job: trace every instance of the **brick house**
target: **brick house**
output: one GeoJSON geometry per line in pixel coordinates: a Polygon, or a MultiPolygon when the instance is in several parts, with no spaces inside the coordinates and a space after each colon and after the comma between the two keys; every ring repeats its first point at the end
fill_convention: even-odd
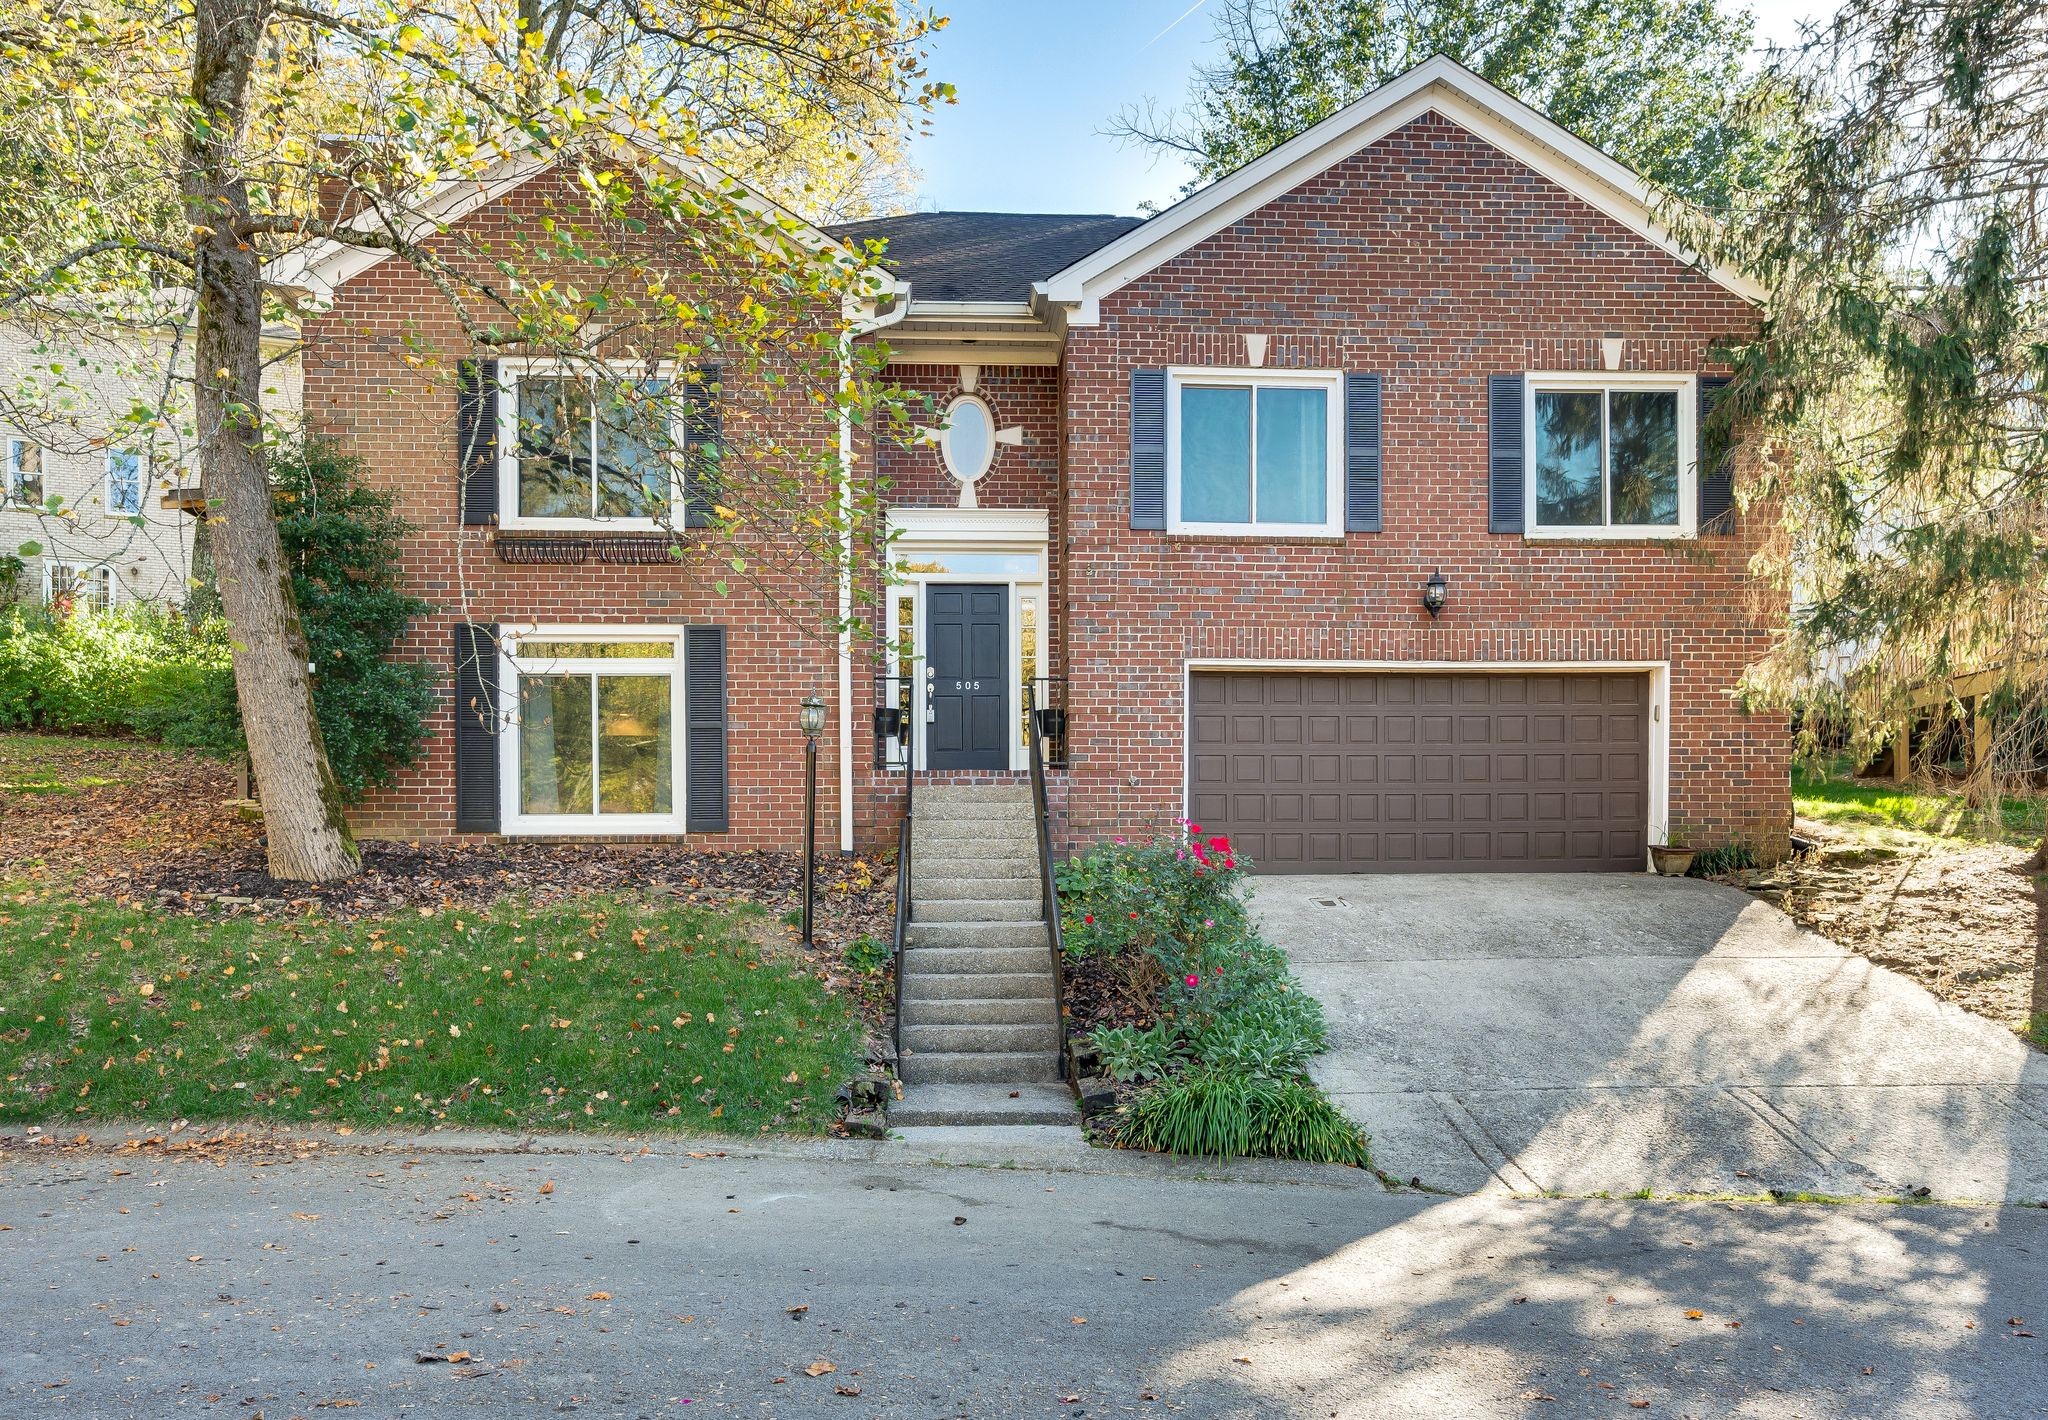
{"type": "MultiPolygon", "coordinates": [[[[450,712],[413,777],[362,807],[364,833],[674,836],[732,848],[792,847],[801,828],[799,698],[816,692],[831,712],[821,748],[821,838],[848,850],[892,841],[906,751],[920,774],[949,781],[1012,777],[1026,769],[1024,686],[1067,712],[1062,761],[1051,774],[1056,838],[1069,847],[1189,814],[1273,870],[1630,869],[1672,828],[1774,849],[1789,828],[1788,738],[1779,720],[1744,713],[1731,691],[1770,633],[1745,572],[1764,520],[1731,507],[1732,457],[1698,466],[1699,422],[1725,375],[1712,350],[1755,329],[1757,292],[1736,273],[1701,268],[1656,221],[1654,197],[1630,171],[1453,63],[1437,58],[1154,218],[928,212],[853,224],[816,239],[883,239],[897,296],[857,331],[890,347],[893,376],[945,411],[932,440],[871,446],[821,422],[804,437],[842,440],[886,487],[891,576],[878,575],[875,645],[803,633],[749,587],[715,593],[701,565],[606,561],[607,535],[639,527],[595,510],[524,511],[511,442],[520,382],[545,376],[501,360],[492,392],[423,383],[406,363],[407,341],[455,341],[429,286],[401,263],[357,252],[318,272],[332,308],[305,326],[305,420],[352,445],[420,523],[407,566],[424,597],[455,606],[418,628],[416,652],[458,669],[455,707],[493,696],[518,709],[488,724],[450,712]],[[482,486],[460,467],[463,431],[501,431],[482,486]],[[908,739],[878,736],[877,707],[907,708],[908,739]],[[541,563],[529,542],[572,549],[541,563]]],[[[445,222],[503,223],[555,180],[545,170],[474,192],[445,222]]]]}

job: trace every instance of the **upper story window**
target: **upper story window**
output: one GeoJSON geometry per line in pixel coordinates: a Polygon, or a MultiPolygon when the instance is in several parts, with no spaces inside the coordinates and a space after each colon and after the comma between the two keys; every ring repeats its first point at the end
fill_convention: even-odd
{"type": "Polygon", "coordinates": [[[42,449],[31,440],[15,437],[6,440],[5,494],[7,502],[40,507],[44,502],[42,449]]]}
{"type": "Polygon", "coordinates": [[[1531,375],[1527,385],[1528,529],[1537,537],[1678,537],[1694,533],[1696,470],[1694,464],[1696,390],[1692,376],[1579,375],[1531,375]]]}
{"type": "Polygon", "coordinates": [[[107,455],[106,484],[104,507],[109,515],[134,516],[140,514],[142,503],[142,462],[140,454],[133,450],[110,450],[107,455]]]}
{"type": "Polygon", "coordinates": [[[1188,370],[1169,371],[1167,448],[1169,531],[1201,534],[1342,535],[1342,487],[1335,471],[1342,445],[1340,375],[1333,372],[1188,370]]]}
{"type": "Polygon", "coordinates": [[[611,381],[541,363],[515,367],[508,362],[500,377],[499,430],[501,501],[507,526],[603,526],[650,529],[672,520],[670,511],[678,506],[676,455],[684,444],[683,411],[666,376],[630,375],[611,381]]]}

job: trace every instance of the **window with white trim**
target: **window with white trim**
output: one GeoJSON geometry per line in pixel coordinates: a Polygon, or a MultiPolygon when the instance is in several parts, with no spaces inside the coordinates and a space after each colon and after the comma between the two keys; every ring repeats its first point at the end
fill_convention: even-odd
{"type": "Polygon", "coordinates": [[[40,506],[44,503],[43,468],[43,450],[33,440],[11,436],[6,442],[5,495],[8,502],[21,505],[40,506]]]}
{"type": "Polygon", "coordinates": [[[1691,535],[1696,525],[1696,472],[1694,460],[1696,392],[1692,376],[1602,377],[1531,375],[1527,394],[1528,526],[1536,536],[1581,537],[1670,537],[1691,535]]]}
{"type": "Polygon", "coordinates": [[[501,368],[498,402],[501,500],[505,526],[608,527],[649,530],[671,520],[670,509],[679,507],[677,457],[685,444],[682,392],[666,374],[648,375],[643,364],[612,379],[543,363],[521,366],[508,361],[501,368]]]}
{"type": "Polygon", "coordinates": [[[109,515],[133,517],[140,514],[142,503],[142,459],[139,452],[132,450],[108,450],[107,456],[104,507],[109,515]]]}
{"type": "Polygon", "coordinates": [[[116,604],[118,584],[111,568],[103,564],[82,569],[73,564],[46,560],[43,565],[43,600],[48,606],[76,611],[99,612],[109,610],[116,604]]]}
{"type": "Polygon", "coordinates": [[[1168,412],[1168,498],[1170,531],[1201,534],[1342,535],[1342,507],[1337,452],[1342,447],[1340,377],[1336,372],[1188,370],[1169,371],[1168,412]]]}
{"type": "Polygon", "coordinates": [[[681,832],[684,805],[681,752],[683,645],[680,629],[601,628],[507,634],[501,644],[515,713],[511,732],[503,736],[500,782],[510,787],[505,831],[535,833],[681,832]]]}

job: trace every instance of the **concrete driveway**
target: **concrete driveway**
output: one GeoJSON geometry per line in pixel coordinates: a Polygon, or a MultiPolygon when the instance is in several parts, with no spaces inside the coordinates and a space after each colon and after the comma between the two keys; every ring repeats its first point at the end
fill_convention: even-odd
{"type": "Polygon", "coordinates": [[[2048,1061],[2004,1029],[1942,1002],[1913,982],[1812,934],[1737,888],[1641,875],[1278,877],[1257,880],[1252,909],[1327,1010],[1334,1045],[1315,1070],[1322,1085],[1373,1134],[1381,1167],[1452,1191],[1757,1193],[1769,1189],[1874,1196],[1928,1191],[1937,1199],[2048,1200],[2048,1061]]]}

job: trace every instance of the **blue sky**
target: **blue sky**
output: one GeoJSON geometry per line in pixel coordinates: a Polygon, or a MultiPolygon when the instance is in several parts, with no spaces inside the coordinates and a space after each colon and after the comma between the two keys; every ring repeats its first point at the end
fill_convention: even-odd
{"type": "MultiPolygon", "coordinates": [[[[932,117],[932,133],[914,144],[912,157],[924,176],[917,205],[924,209],[1132,213],[1141,201],[1171,202],[1189,171],[1179,162],[1118,144],[1101,133],[1122,106],[1151,96],[1166,104],[1181,101],[1193,67],[1209,55],[1212,31],[1207,0],[952,0],[939,6],[953,18],[933,46],[931,74],[958,86],[959,102],[932,117]]],[[[1784,42],[1795,36],[1798,21],[1832,13],[1828,0],[1751,0],[1761,38],[1784,42]]]]}

